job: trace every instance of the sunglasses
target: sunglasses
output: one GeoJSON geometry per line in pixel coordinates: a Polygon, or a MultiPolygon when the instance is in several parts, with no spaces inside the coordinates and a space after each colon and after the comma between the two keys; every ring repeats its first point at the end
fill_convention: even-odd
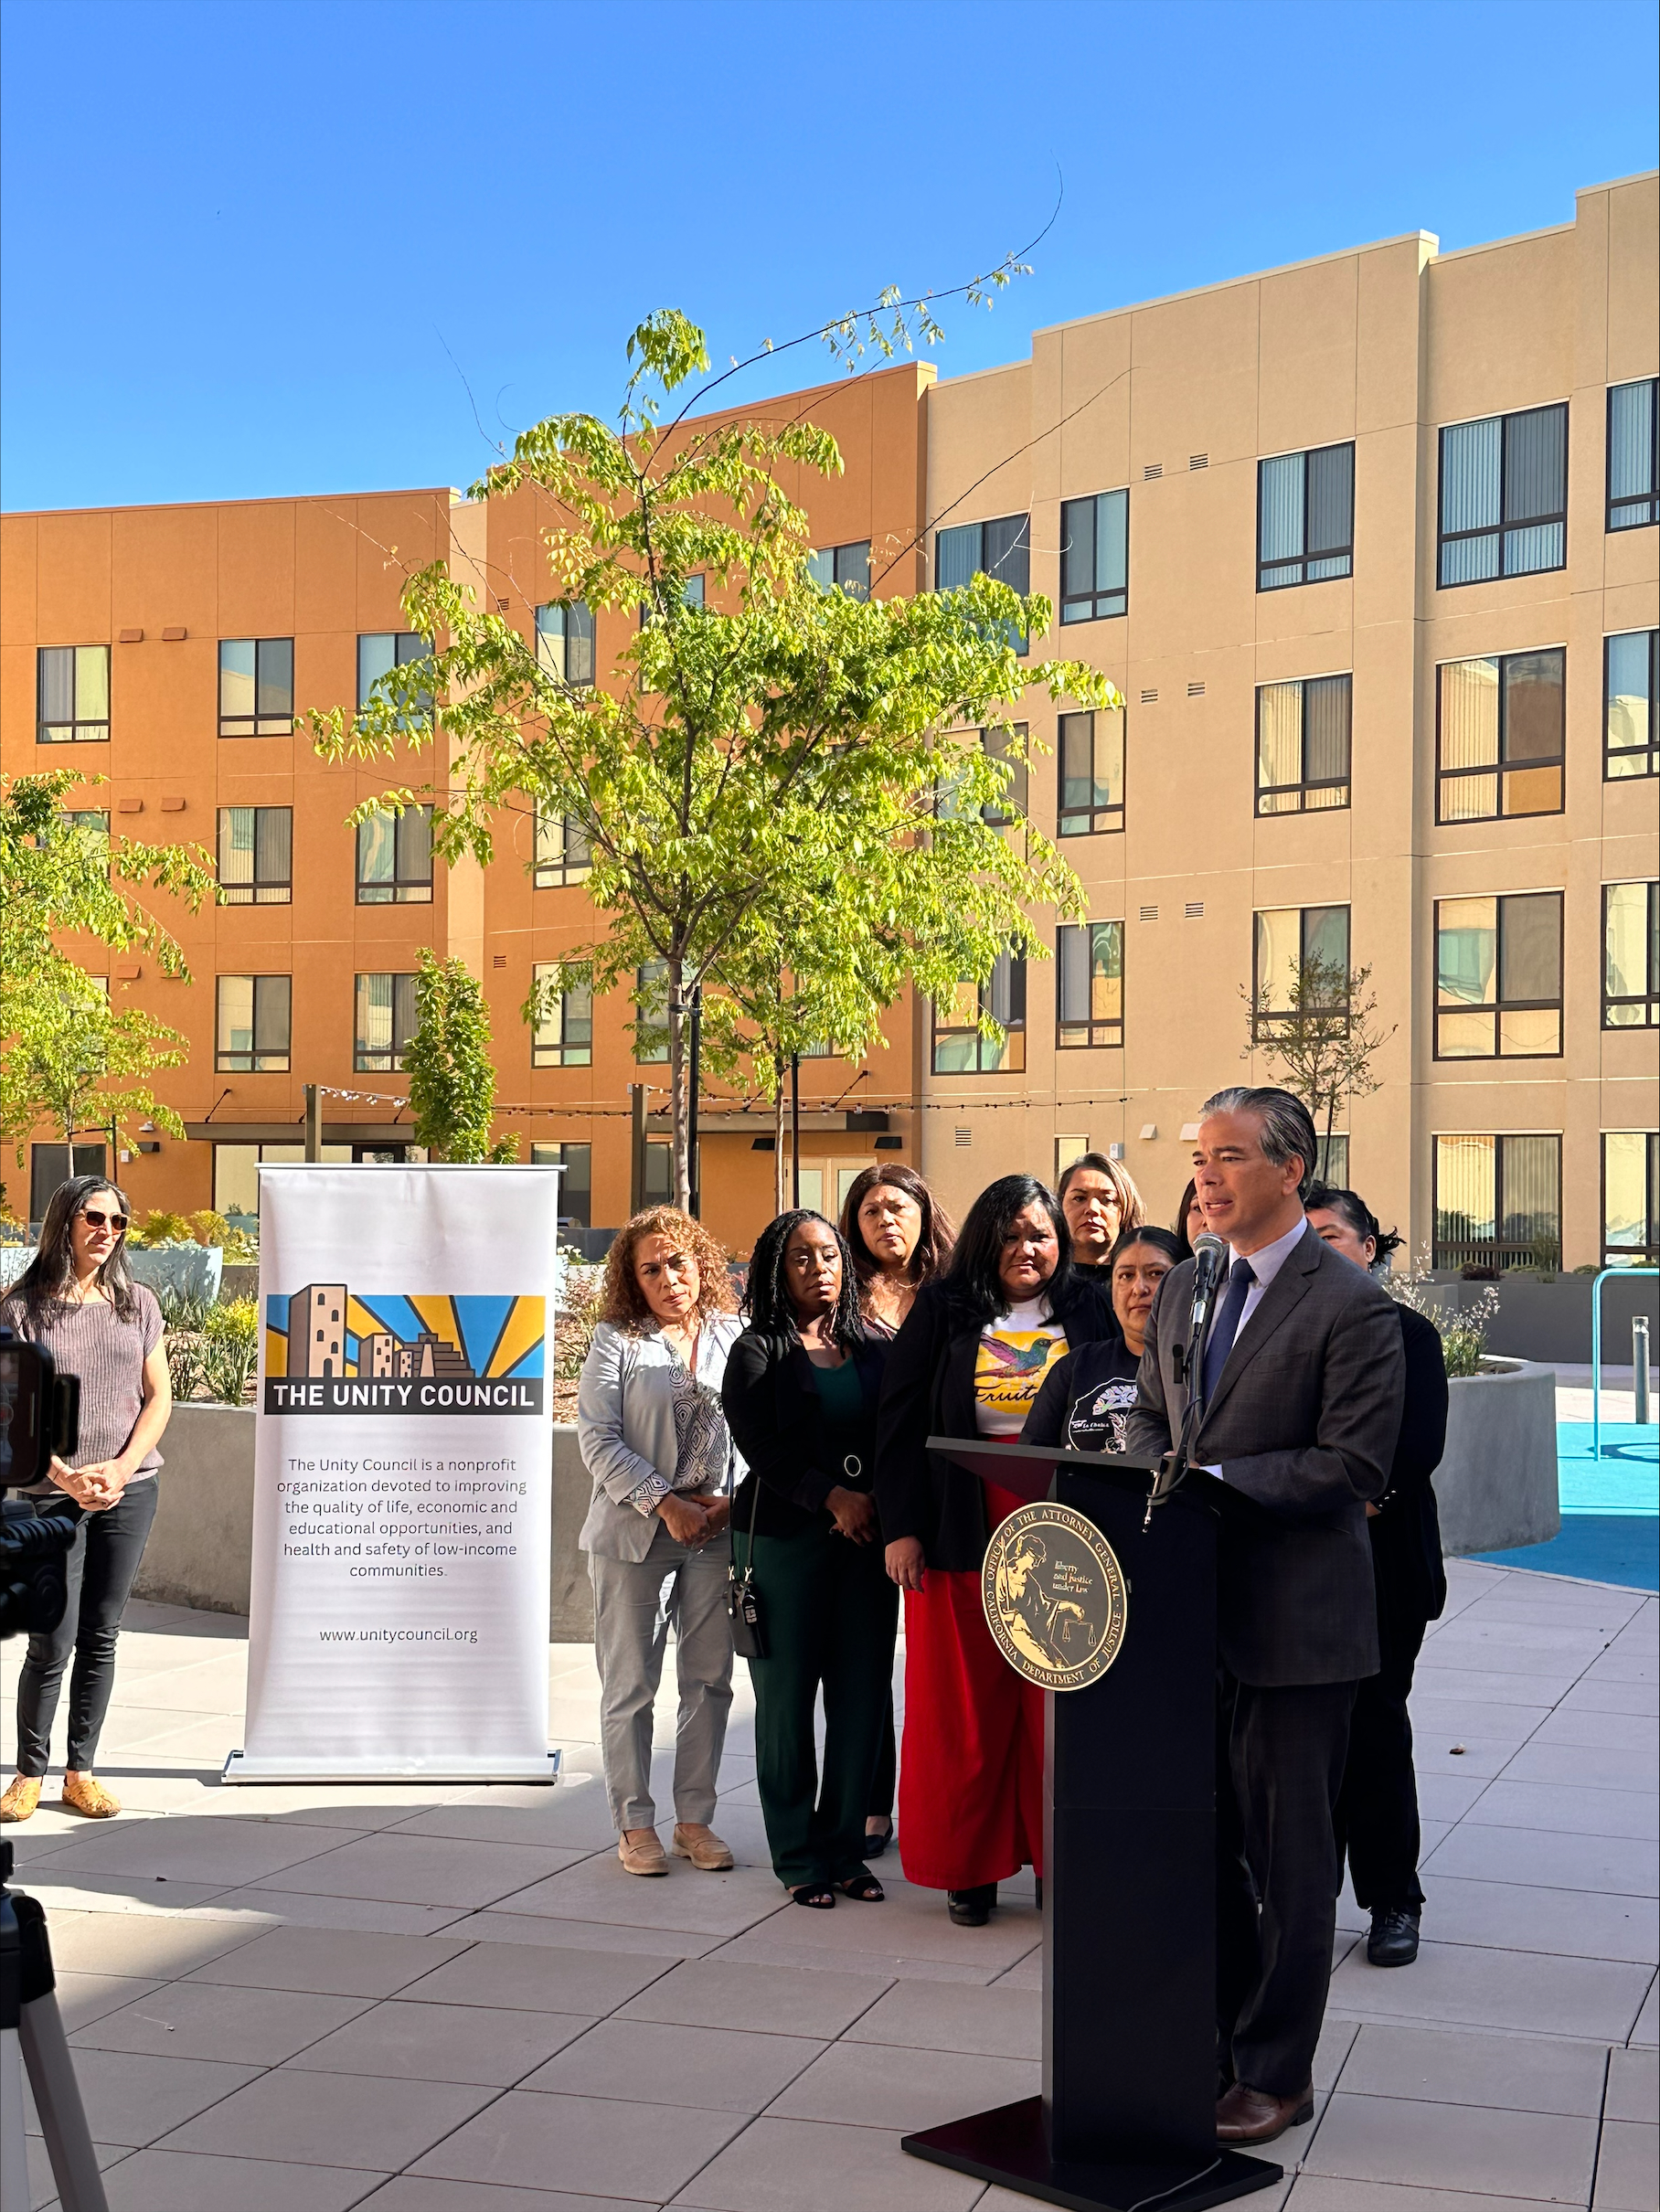
{"type": "Polygon", "coordinates": [[[129,1218],[118,1212],[111,1213],[87,1208],[82,1210],[80,1218],[90,1228],[96,1230],[107,1228],[119,1234],[126,1229],[129,1218]]]}

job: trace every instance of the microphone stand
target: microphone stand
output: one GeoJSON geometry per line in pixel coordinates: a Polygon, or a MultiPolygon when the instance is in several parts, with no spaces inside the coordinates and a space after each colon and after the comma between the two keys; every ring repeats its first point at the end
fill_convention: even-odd
{"type": "Polygon", "coordinates": [[[1223,1262],[1228,1250],[1220,1239],[1205,1237],[1196,1254],[1196,1269],[1186,1344],[1176,1354],[1176,1377],[1187,1389],[1186,1406],[1175,1449],[1163,1456],[1147,1501],[1144,1529],[1150,1524],[1152,1513],[1182,1483],[1190,1464],[1190,1449],[1204,1418],[1203,1350],[1217,1294],[1225,1275],[1223,1262]]]}

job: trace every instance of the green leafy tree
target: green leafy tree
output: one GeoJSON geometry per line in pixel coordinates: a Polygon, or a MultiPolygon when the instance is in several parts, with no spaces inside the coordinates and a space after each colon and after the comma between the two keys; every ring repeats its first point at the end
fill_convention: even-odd
{"type": "Polygon", "coordinates": [[[1272,1073],[1307,1106],[1322,1143],[1323,1161],[1329,1156],[1336,1115],[1345,1100],[1367,1096],[1380,1088],[1382,1078],[1374,1072],[1371,1063],[1399,1026],[1379,1026],[1376,995],[1369,991],[1370,966],[1349,969],[1345,963],[1314,953],[1297,962],[1284,1001],[1276,1006],[1272,986],[1240,992],[1250,1011],[1250,1035],[1241,1058],[1263,1051],[1272,1073]]]}
{"type": "Polygon", "coordinates": [[[739,1008],[764,975],[813,976],[814,921],[795,929],[783,909],[796,894],[817,896],[836,920],[851,889],[860,899],[853,967],[865,980],[863,1010],[837,1004],[836,1026],[868,1039],[903,978],[877,962],[903,955],[920,987],[942,996],[961,979],[984,980],[1005,945],[1043,950],[1026,911],[1033,902],[1081,911],[1073,873],[1034,830],[1014,843],[983,818],[1008,778],[964,733],[1009,719],[1029,686],[1099,708],[1120,703],[1107,679],[1077,661],[1023,662],[1016,641],[1047,632],[1052,609],[981,574],[963,590],[878,600],[823,590],[809,577],[806,515],[780,487],[782,471],[836,474],[841,458],[829,434],[805,422],[661,421],[662,399],[708,371],[703,334],[676,311],[660,311],[637,328],[627,347],[633,369],[616,427],[582,413],[550,416],[517,439],[512,457],[471,491],[485,502],[535,487],[552,591],[532,581],[527,594],[639,620],[605,686],[567,682],[501,614],[478,611],[473,592],[438,563],[410,578],[403,601],[412,629],[448,643],[383,677],[366,709],[314,715],[313,733],[325,758],[388,759],[404,743],[436,746],[442,771],[423,793],[399,787],[357,810],[432,801],[435,851],[490,857],[497,816],[534,806],[579,831],[590,853],[589,893],[604,931],[557,966],[525,1007],[534,1020],[551,994],[579,982],[601,994],[653,960],[666,973],[676,1195],[684,1203],[688,1183],[686,1012],[695,994],[718,997],[722,975],[739,1008]],[[948,813],[935,803],[942,786],[959,801],[948,813]]]}
{"type": "Polygon", "coordinates": [[[64,800],[92,779],[68,769],[0,781],[0,1135],[21,1149],[32,1127],[45,1118],[60,1126],[108,1125],[137,1112],[182,1135],[182,1124],[147,1087],[146,1076],[183,1059],[183,1038],[139,1011],[112,1005],[84,967],[62,947],[60,938],[78,932],[116,953],[144,952],[167,974],[189,977],[178,941],[141,893],[178,899],[192,912],[217,895],[211,856],[200,846],[151,845],[123,838],[115,843],[65,816],[64,800]]]}
{"type": "Polygon", "coordinates": [[[439,960],[430,948],[421,948],[416,984],[417,1028],[403,1055],[404,1070],[410,1076],[410,1104],[416,1138],[435,1159],[456,1163],[507,1162],[516,1157],[517,1141],[512,1137],[491,1143],[496,1081],[488,1011],[481,984],[460,959],[439,960]]]}

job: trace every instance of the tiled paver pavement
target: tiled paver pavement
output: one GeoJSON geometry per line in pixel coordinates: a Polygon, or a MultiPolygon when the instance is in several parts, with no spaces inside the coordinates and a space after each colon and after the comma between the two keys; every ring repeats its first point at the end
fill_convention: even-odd
{"type": "MultiPolygon", "coordinates": [[[[558,1789],[219,1788],[218,1760],[239,1739],[243,1623],[148,1605],[133,1608],[102,1768],[130,1810],[102,1829],[48,1809],[15,1835],[24,1880],[49,1906],[65,2009],[115,2212],[622,2212],[669,2205],[716,2212],[1016,2212],[1025,2200],[903,2157],[903,2131],[1031,2092],[1039,2079],[1039,1928],[1027,1877],[985,1930],[958,1930],[885,1859],[889,1902],[814,1916],[790,1908],[766,1869],[747,1692],[740,1684],[718,1822],[740,1860],[733,1874],[632,1881],[616,1867],[598,1772],[592,1654],[580,1646],[552,1651],[552,1696],[567,1775],[558,1789]]],[[[1656,2207],[1656,1602],[1637,1592],[1455,1563],[1447,1615],[1427,1640],[1416,1698],[1429,1902],[1420,1963],[1388,1974],[1365,1963],[1357,1909],[1344,1901],[1314,2123],[1278,2146],[1290,2180],[1249,2202],[1309,2212],[1492,2212],[1542,2204],[1650,2212],[1656,2207]]],[[[36,2140],[37,2204],[52,2185],[36,2140]]]]}

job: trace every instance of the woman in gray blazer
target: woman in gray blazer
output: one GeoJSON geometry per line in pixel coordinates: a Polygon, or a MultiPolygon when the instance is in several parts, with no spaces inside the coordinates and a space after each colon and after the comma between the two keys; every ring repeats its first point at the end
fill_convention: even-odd
{"type": "Polygon", "coordinates": [[[608,1256],[600,1321],[582,1370],[579,1393],[578,1441],[594,1489],[579,1545],[589,1554],[594,1592],[596,1657],[601,1683],[601,1742],[608,1793],[624,1870],[645,1877],[668,1873],[650,1789],[654,1706],[670,1623],[676,1634],[679,1705],[676,1743],[674,1855],[708,1871],[732,1867],[732,1854],[709,1827],[731,1696],[733,1645],[725,1601],[729,1525],[733,1452],[719,1398],[727,1356],[740,1331],[724,1252],[703,1226],[670,1207],[640,1212],[620,1231],[608,1256]]]}

